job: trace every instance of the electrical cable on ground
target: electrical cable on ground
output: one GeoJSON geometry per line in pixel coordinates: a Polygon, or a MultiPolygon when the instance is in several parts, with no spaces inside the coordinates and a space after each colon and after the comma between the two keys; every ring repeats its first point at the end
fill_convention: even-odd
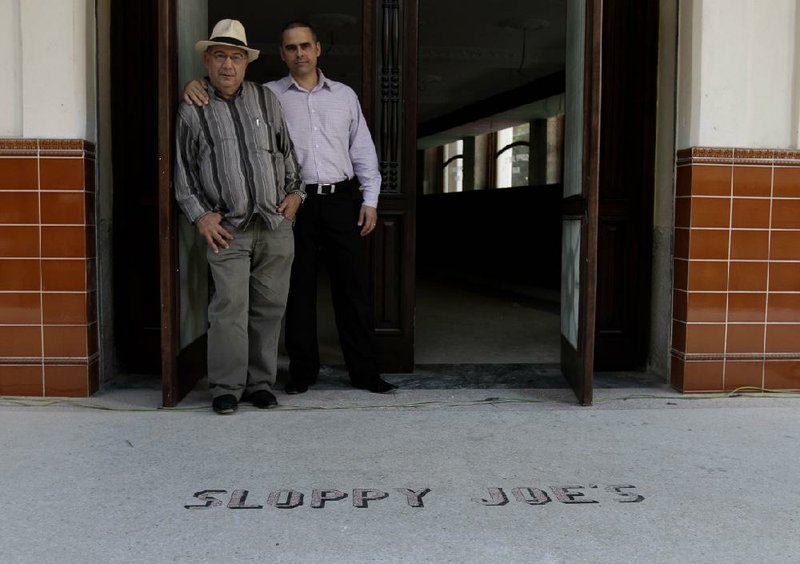
{"type": "MultiPolygon", "coordinates": [[[[478,400],[436,400],[380,405],[281,405],[268,411],[317,411],[356,410],[451,407],[462,407],[482,405],[552,403],[575,405],[574,403],[556,399],[538,399],[490,397],[478,400]]],[[[211,410],[209,405],[167,408],[163,407],[128,407],[104,405],[83,399],[61,398],[45,398],[0,396],[0,406],[19,407],[43,407],[64,406],[101,411],[124,412],[203,412],[211,410]]],[[[800,399],[800,389],[775,390],[756,387],[744,386],[724,393],[672,396],[653,394],[633,394],[617,397],[595,398],[594,404],[643,399],[649,399],[675,401],[693,401],[714,399],[743,398],[800,399]]]]}

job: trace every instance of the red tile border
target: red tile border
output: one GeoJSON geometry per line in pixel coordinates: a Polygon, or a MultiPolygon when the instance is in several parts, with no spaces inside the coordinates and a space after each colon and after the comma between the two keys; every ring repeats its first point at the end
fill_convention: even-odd
{"type": "Polygon", "coordinates": [[[771,203],[769,199],[739,198],[734,198],[732,205],[732,227],[737,228],[757,228],[766,229],[770,227],[770,217],[771,203]]]}
{"type": "Polygon", "coordinates": [[[724,352],[725,342],[725,323],[717,324],[687,324],[686,347],[686,353],[721,354],[724,352]]]}
{"type": "Polygon", "coordinates": [[[41,323],[41,297],[39,293],[5,293],[0,293],[0,325],[23,324],[28,325],[41,323]]]}
{"type": "Polygon", "coordinates": [[[720,322],[724,323],[726,320],[726,313],[727,295],[722,293],[687,292],[686,322],[720,322]]]}
{"type": "Polygon", "coordinates": [[[48,325],[43,327],[44,339],[44,356],[50,358],[88,358],[89,354],[89,328],[85,325],[66,326],[60,325],[48,325]]]}
{"type": "Polygon", "coordinates": [[[723,389],[724,361],[684,361],[684,378],[682,391],[687,392],[717,392],[723,389]]]}
{"type": "Polygon", "coordinates": [[[767,389],[800,389],[800,360],[796,359],[794,360],[768,360],[765,362],[764,387],[767,389]]]}
{"type": "Polygon", "coordinates": [[[76,397],[87,397],[89,394],[89,367],[85,364],[80,365],[45,365],[44,370],[45,392],[45,396],[76,397]]]}
{"type": "Polygon", "coordinates": [[[800,323],[796,324],[768,324],[766,331],[766,353],[773,353],[796,354],[800,357],[800,323]]]}
{"type": "Polygon", "coordinates": [[[82,158],[40,158],[41,190],[66,190],[83,191],[85,187],[85,178],[84,162],[82,158]]]}
{"type": "Polygon", "coordinates": [[[41,279],[40,270],[40,259],[4,259],[0,261],[0,291],[36,291],[40,290],[41,279]]]}
{"type": "Polygon", "coordinates": [[[728,323],[727,327],[726,346],[726,354],[735,354],[739,353],[748,354],[763,354],[765,349],[764,339],[765,325],[761,324],[740,324],[728,323]]]}
{"type": "Polygon", "coordinates": [[[0,395],[11,396],[30,396],[41,397],[43,394],[43,368],[41,364],[31,365],[18,365],[0,364],[0,395]]]}
{"type": "Polygon", "coordinates": [[[800,230],[796,231],[772,231],[770,243],[770,259],[774,261],[777,260],[791,260],[800,261],[800,230]]]}
{"type": "Polygon", "coordinates": [[[87,220],[87,201],[90,196],[83,192],[42,192],[41,197],[41,223],[53,225],[85,225],[89,223],[87,220]]]}
{"type": "Polygon", "coordinates": [[[784,294],[770,293],[768,303],[768,314],[767,321],[772,323],[777,322],[800,322],[800,293],[790,294],[784,294]]]}
{"type": "Polygon", "coordinates": [[[39,163],[37,157],[4,157],[0,159],[0,190],[7,191],[34,190],[38,190],[39,186],[39,163]]]}
{"type": "Polygon", "coordinates": [[[800,263],[784,263],[774,262],[769,264],[769,290],[773,292],[782,291],[796,292],[800,291],[800,263]]]}
{"type": "Polygon", "coordinates": [[[39,243],[39,226],[14,226],[0,225],[0,257],[27,258],[31,258],[38,257],[40,248],[39,243]]]}
{"type": "Polygon", "coordinates": [[[689,252],[689,259],[709,259],[714,260],[727,259],[729,252],[729,231],[717,229],[690,229],[689,252]]]}
{"type": "Polygon", "coordinates": [[[766,319],[767,301],[767,294],[763,292],[757,293],[734,293],[728,294],[728,310],[727,319],[729,323],[744,322],[759,322],[764,323],[766,319]]]}
{"type": "Polygon", "coordinates": [[[42,244],[41,249],[41,254],[42,258],[85,258],[91,256],[91,249],[87,249],[87,227],[83,226],[46,226],[41,229],[42,244]]]}
{"type": "Polygon", "coordinates": [[[800,199],[773,199],[772,208],[772,220],[771,225],[773,229],[800,229],[800,199]]]}
{"type": "Polygon", "coordinates": [[[690,211],[691,217],[690,222],[692,227],[721,228],[729,228],[731,225],[731,198],[712,198],[697,196],[691,199],[691,204],[690,211]]]}
{"type": "Polygon", "coordinates": [[[0,326],[0,358],[40,358],[42,355],[42,326],[0,326]]]}
{"type": "Polygon", "coordinates": [[[27,192],[0,191],[0,224],[39,224],[39,210],[38,193],[33,191],[27,192]]]}
{"type": "Polygon", "coordinates": [[[774,169],[773,190],[773,196],[777,198],[788,197],[800,198],[800,168],[796,167],[777,167],[774,169]]]}
{"type": "Polygon", "coordinates": [[[725,362],[724,383],[724,391],[732,391],[744,387],[761,388],[763,384],[764,370],[764,360],[750,360],[738,361],[734,360],[725,362]]]}
{"type": "Polygon", "coordinates": [[[731,235],[730,260],[767,260],[769,257],[769,230],[733,230],[731,235]]]}
{"type": "Polygon", "coordinates": [[[96,320],[89,318],[89,310],[88,297],[87,293],[42,293],[42,300],[43,322],[47,325],[68,325],[66,324],[83,325],[96,320]]]}
{"type": "MultiPolygon", "coordinates": [[[[688,277],[688,291],[726,291],[728,288],[728,263],[725,261],[694,261],[687,263],[688,277]]],[[[765,266],[764,277],[766,280],[766,268],[765,266]]]]}

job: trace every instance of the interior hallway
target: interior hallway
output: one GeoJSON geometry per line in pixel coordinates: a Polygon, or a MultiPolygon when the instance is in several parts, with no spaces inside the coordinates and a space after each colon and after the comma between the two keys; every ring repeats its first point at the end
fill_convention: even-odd
{"type": "MultiPolygon", "coordinates": [[[[560,326],[557,295],[525,295],[518,289],[497,290],[458,280],[424,275],[417,278],[415,334],[415,361],[417,365],[444,364],[557,364],[559,360],[560,326]]],[[[327,279],[321,275],[319,297],[320,325],[320,347],[323,364],[330,366],[344,366],[344,361],[338,343],[327,279]]]]}

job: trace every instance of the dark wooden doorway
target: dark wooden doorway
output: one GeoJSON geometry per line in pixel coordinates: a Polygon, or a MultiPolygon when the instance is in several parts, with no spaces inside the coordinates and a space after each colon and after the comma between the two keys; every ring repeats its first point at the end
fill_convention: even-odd
{"type": "MultiPolygon", "coordinates": [[[[652,162],[654,129],[646,124],[639,138],[643,163],[636,172],[623,172],[622,159],[626,158],[636,129],[631,125],[622,136],[599,129],[601,121],[612,121],[626,104],[605,93],[623,90],[618,71],[631,62],[632,41],[641,39],[636,22],[647,24],[645,53],[635,59],[647,73],[638,92],[649,95],[631,112],[631,123],[638,123],[654,109],[655,41],[651,32],[657,25],[657,2],[649,0],[643,10],[633,10],[612,0],[587,1],[586,83],[586,121],[584,129],[584,157],[581,194],[564,202],[564,218],[582,221],[579,340],[564,353],[563,368],[582,403],[591,403],[591,378],[595,356],[595,304],[597,308],[597,366],[605,366],[606,336],[620,333],[607,330],[607,319],[619,325],[617,314],[619,297],[634,295],[621,286],[633,263],[640,274],[635,284],[640,291],[649,275],[649,233],[649,222],[634,222],[643,215],[649,219],[648,198],[652,198],[652,162]],[[627,222],[628,241],[637,241],[637,259],[620,262],[620,238],[613,236],[627,222]],[[610,41],[603,36],[616,13],[626,15],[630,33],[611,35],[610,41]],[[634,187],[625,212],[620,214],[619,185],[634,187]],[[600,70],[607,64],[614,70],[609,81],[601,83],[600,70]],[[600,104],[601,94],[609,97],[611,105],[600,104]],[[593,280],[599,264],[601,278],[593,280]],[[599,255],[593,255],[596,244],[600,249],[599,255]],[[611,40],[608,53],[602,51],[611,40]]],[[[416,69],[417,0],[394,2],[363,1],[363,77],[362,102],[376,141],[384,177],[379,227],[372,239],[372,286],[376,332],[383,346],[384,371],[413,371],[415,189],[416,69]]],[[[178,367],[178,307],[175,248],[175,214],[171,190],[172,125],[176,96],[175,0],[150,0],[153,13],[149,22],[158,40],[156,51],[149,56],[156,61],[157,77],[150,77],[151,92],[159,92],[149,112],[157,130],[151,136],[151,186],[159,186],[148,201],[153,205],[157,200],[160,256],[160,353],[165,405],[175,405],[194,381],[183,377],[178,367]]],[[[648,308],[631,309],[635,323],[626,325],[630,336],[641,335],[648,318],[648,308]]],[[[611,354],[610,358],[623,358],[623,352],[611,354]]],[[[645,303],[645,298],[634,298],[637,304],[645,303]]]]}
{"type": "Polygon", "coordinates": [[[113,244],[114,328],[117,364],[122,371],[133,374],[158,374],[161,370],[161,300],[159,292],[159,236],[158,163],[156,159],[158,140],[159,107],[156,92],[158,88],[158,1],[145,0],[141,2],[111,2],[111,61],[112,160],[114,177],[113,230],[113,244]]]}
{"type": "Polygon", "coordinates": [[[597,296],[595,370],[644,370],[647,358],[650,314],[651,268],[655,158],[659,3],[655,0],[644,0],[633,3],[620,0],[603,0],[602,104],[600,142],[597,296]]]}

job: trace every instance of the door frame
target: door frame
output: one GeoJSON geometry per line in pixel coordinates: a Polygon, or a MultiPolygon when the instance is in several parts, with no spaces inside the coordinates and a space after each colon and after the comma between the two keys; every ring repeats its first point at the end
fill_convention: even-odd
{"type": "MultiPolygon", "coordinates": [[[[179,369],[179,314],[178,269],[176,248],[177,226],[177,211],[173,196],[172,181],[174,116],[177,100],[176,0],[158,0],[157,54],[158,70],[158,166],[162,393],[164,407],[174,407],[194,384],[192,377],[179,369]]],[[[570,210],[571,203],[565,203],[565,212],[584,213],[586,237],[581,238],[583,266],[579,286],[585,294],[579,314],[580,349],[574,366],[568,365],[575,377],[568,378],[581,404],[588,405],[592,400],[592,374],[593,368],[597,246],[597,207],[598,203],[600,102],[603,0],[586,0],[586,36],[584,69],[583,180],[585,204],[577,204],[581,209],[570,210]]],[[[413,371],[415,236],[414,221],[416,189],[411,189],[416,177],[416,112],[418,0],[408,0],[404,4],[402,27],[404,37],[401,99],[405,110],[402,117],[403,133],[400,146],[403,155],[402,170],[406,190],[396,194],[382,195],[383,218],[392,221],[404,213],[409,223],[400,232],[401,263],[405,269],[396,299],[401,306],[399,326],[388,331],[377,328],[376,333],[385,343],[398,348],[390,354],[398,360],[396,368],[413,371]]],[[[362,102],[366,116],[374,117],[378,110],[374,97],[376,63],[371,49],[375,42],[375,17],[379,0],[363,0],[364,69],[362,102]]],[[[380,236],[371,245],[373,291],[375,298],[382,287],[374,284],[380,262],[375,260],[382,250],[380,236]]]]}
{"type": "Polygon", "coordinates": [[[581,220],[578,329],[578,349],[574,349],[567,339],[561,334],[561,369],[581,405],[591,405],[593,400],[593,385],[597,276],[597,251],[598,231],[601,107],[603,0],[586,0],[585,40],[584,51],[584,83],[581,194],[563,200],[562,216],[581,220]]]}

